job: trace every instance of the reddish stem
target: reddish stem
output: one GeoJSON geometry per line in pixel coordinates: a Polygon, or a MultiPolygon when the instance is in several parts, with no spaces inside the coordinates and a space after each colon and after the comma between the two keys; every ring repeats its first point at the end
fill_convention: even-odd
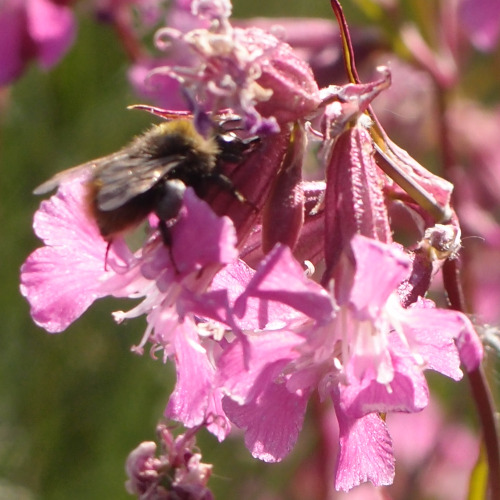
{"type": "Polygon", "coordinates": [[[343,49],[345,67],[350,83],[360,83],[360,79],[358,75],[355,63],[354,53],[352,43],[350,37],[349,30],[345,16],[344,17],[342,6],[338,0],[331,0],[331,5],[337,19],[339,27],[343,49]]]}
{"type": "Polygon", "coordinates": [[[132,63],[138,62],[144,55],[143,50],[131,27],[129,12],[125,11],[126,7],[122,7],[115,12],[113,18],[113,24],[114,28],[117,33],[126,54],[129,59],[132,63]]]}
{"type": "Polygon", "coordinates": [[[325,410],[318,397],[317,396],[313,398],[313,404],[312,408],[314,419],[318,426],[319,440],[319,448],[317,452],[317,459],[319,464],[321,464],[319,468],[319,480],[318,491],[320,494],[320,498],[327,498],[331,483],[333,479],[329,473],[328,466],[331,450],[329,440],[325,432],[324,412],[325,410]]]}
{"type": "MultiPolygon", "coordinates": [[[[487,455],[489,478],[490,498],[495,499],[493,492],[500,492],[500,456],[499,433],[495,416],[496,412],[495,408],[494,399],[488,381],[481,366],[477,369],[468,373],[468,377],[474,401],[481,424],[483,432],[483,439],[485,446],[487,455]]],[[[458,259],[454,259],[446,261],[443,267],[443,278],[445,289],[447,293],[451,308],[459,311],[466,312],[467,308],[460,280],[460,276],[459,263],[458,259]]]]}
{"type": "MultiPolygon", "coordinates": [[[[495,404],[491,389],[481,365],[477,370],[467,373],[476,409],[480,420],[483,433],[483,439],[486,450],[488,465],[490,496],[494,499],[493,492],[500,492],[500,434],[495,416],[496,414],[495,404]]],[[[438,120],[443,170],[448,173],[455,164],[454,151],[447,116],[447,105],[446,92],[436,80],[438,107],[438,120]]],[[[442,270],[444,287],[446,291],[451,308],[466,313],[470,313],[463,290],[460,272],[460,259],[448,259],[445,263],[442,270]]]]}

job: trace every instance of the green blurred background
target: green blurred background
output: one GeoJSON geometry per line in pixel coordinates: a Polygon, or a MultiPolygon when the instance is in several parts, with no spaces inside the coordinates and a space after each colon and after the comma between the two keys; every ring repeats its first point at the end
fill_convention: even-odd
{"type": "MultiPolygon", "coordinates": [[[[1,192],[0,295],[3,324],[0,357],[0,500],[126,499],[124,463],[129,452],[144,440],[155,439],[155,427],[161,416],[174,383],[172,366],[130,353],[130,346],[138,342],[146,325],[141,319],[117,327],[111,317],[111,311],[131,306],[108,298],[100,301],[64,333],[52,336],[34,325],[30,318],[28,305],[18,292],[19,268],[30,252],[40,245],[31,228],[31,220],[40,200],[31,194],[34,187],[58,171],[118,149],[152,121],[146,113],[125,110],[127,106],[141,101],[132,93],[126,77],[128,62],[114,33],[109,27],[95,23],[85,15],[78,15],[79,30],[76,43],[60,64],[47,74],[31,66],[24,76],[9,89],[0,90],[0,138],[1,192]]],[[[297,465],[315,446],[315,430],[306,424],[295,451],[283,464],[269,465],[253,460],[240,439],[229,439],[220,445],[211,435],[204,434],[199,441],[204,461],[215,464],[210,485],[217,499],[276,498],[272,496],[259,496],[264,490],[279,491],[285,488],[297,465]]],[[[268,0],[264,3],[235,0],[236,17],[304,15],[334,19],[328,0],[286,2],[286,13],[281,0],[268,0]]],[[[361,21],[359,13],[347,1],[344,7],[352,25],[361,21]]]]}

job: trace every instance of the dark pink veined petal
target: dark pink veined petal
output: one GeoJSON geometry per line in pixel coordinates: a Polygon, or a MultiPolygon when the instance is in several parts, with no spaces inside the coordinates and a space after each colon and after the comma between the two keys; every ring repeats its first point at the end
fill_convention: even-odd
{"type": "Polygon", "coordinates": [[[217,214],[229,216],[237,231],[239,247],[243,246],[248,237],[253,231],[259,220],[261,212],[268,198],[273,181],[279,171],[290,142],[290,131],[287,129],[277,134],[269,135],[260,139],[256,149],[246,156],[241,163],[224,165],[224,174],[230,178],[234,187],[248,202],[242,202],[227,190],[216,189],[212,190],[204,197],[217,214]]]}
{"type": "Polygon", "coordinates": [[[392,442],[385,423],[378,415],[373,413],[360,418],[350,418],[344,414],[336,403],[335,407],[339,426],[339,440],[340,448],[337,463],[335,482],[335,486],[337,490],[347,491],[364,482],[369,481],[378,486],[393,484],[395,466],[392,448],[392,442]]]}
{"type": "Polygon", "coordinates": [[[302,183],[302,167],[306,144],[306,137],[304,128],[296,123],[291,137],[289,147],[277,176],[274,180],[272,189],[264,209],[262,225],[262,245],[264,253],[270,251],[276,243],[281,243],[293,249],[298,240],[304,221],[304,206],[305,198],[302,183]]]}
{"type": "MultiPolygon", "coordinates": [[[[223,401],[223,407],[231,421],[236,425],[245,430],[245,443],[253,456],[267,462],[277,462],[281,460],[291,451],[295,444],[302,426],[309,394],[291,393],[287,390],[286,385],[281,383],[272,382],[265,384],[258,384],[255,389],[255,398],[242,405],[226,397],[223,401]]],[[[279,363],[274,365],[270,365],[264,369],[261,375],[264,379],[272,378],[273,374],[283,366],[279,363]]]]}

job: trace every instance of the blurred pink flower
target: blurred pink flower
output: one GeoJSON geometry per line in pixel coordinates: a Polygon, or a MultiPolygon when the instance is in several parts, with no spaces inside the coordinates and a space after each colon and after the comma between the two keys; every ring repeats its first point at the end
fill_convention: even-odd
{"type": "Polygon", "coordinates": [[[471,41],[478,49],[486,51],[492,50],[498,42],[500,35],[500,17],[498,14],[498,4],[496,0],[462,0],[460,7],[460,19],[471,41]]]}
{"type": "Polygon", "coordinates": [[[70,8],[65,1],[41,0],[3,0],[0,6],[0,86],[10,83],[21,75],[27,63],[32,59],[36,59],[43,69],[48,69],[57,63],[71,46],[76,34],[76,25],[70,8]]]}
{"type": "Polygon", "coordinates": [[[436,400],[431,400],[430,404],[422,412],[410,415],[392,414],[388,416],[388,425],[394,440],[394,447],[397,464],[397,479],[390,491],[393,498],[404,499],[409,488],[416,489],[420,494],[440,500],[466,500],[468,491],[468,480],[477,461],[479,452],[479,439],[464,425],[451,421],[449,417],[445,418],[442,410],[436,400]]]}

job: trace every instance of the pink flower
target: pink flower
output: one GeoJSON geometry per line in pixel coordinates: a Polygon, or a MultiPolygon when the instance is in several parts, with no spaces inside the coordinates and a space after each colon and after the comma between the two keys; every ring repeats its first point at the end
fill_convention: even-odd
{"type": "Polygon", "coordinates": [[[36,59],[43,69],[47,69],[56,64],[63,56],[72,44],[75,36],[76,28],[71,9],[63,2],[58,2],[50,0],[5,0],[0,7],[0,85],[8,84],[20,76],[27,62],[31,59],[36,59]]]}
{"type": "MultiPolygon", "coordinates": [[[[165,75],[157,74],[150,77],[149,74],[157,67],[173,62],[171,58],[163,60],[143,57],[129,68],[128,73],[128,78],[137,95],[157,104],[158,106],[172,110],[184,110],[186,106],[185,100],[182,95],[179,82],[165,75]]],[[[177,54],[182,58],[183,54],[177,54]]]]}
{"type": "Polygon", "coordinates": [[[249,336],[250,354],[247,360],[240,342],[235,342],[222,354],[218,366],[222,384],[228,396],[223,402],[227,417],[237,425],[245,429],[246,443],[253,455],[267,461],[279,461],[292,449],[300,430],[308,398],[317,389],[322,400],[330,396],[334,401],[340,428],[340,448],[336,477],[336,488],[346,490],[368,479],[377,485],[391,483],[394,472],[390,438],[385,425],[376,413],[421,411],[428,403],[428,388],[422,373],[423,369],[433,369],[455,379],[461,378],[460,355],[468,371],[477,367],[482,355],[482,347],[468,319],[460,313],[430,307],[430,302],[421,302],[408,309],[402,308],[395,290],[409,272],[409,260],[398,248],[356,235],[352,241],[354,263],[344,262],[344,275],[335,285],[335,296],[330,296],[323,288],[304,277],[302,270],[285,247],[278,247],[267,257],[235,304],[235,310],[242,318],[249,298],[254,297],[267,304],[273,301],[284,303],[311,319],[300,322],[300,316],[290,316],[286,325],[275,331],[264,331],[257,336],[249,336]]]}
{"type": "Polygon", "coordinates": [[[184,33],[173,28],[166,28],[157,32],[156,41],[159,48],[177,55],[171,64],[152,70],[149,78],[155,79],[162,75],[167,75],[179,81],[193,102],[202,103],[206,111],[230,108],[244,119],[246,127],[252,134],[279,130],[279,123],[290,122],[303,117],[316,109],[320,101],[318,89],[310,67],[295,54],[290,46],[263,30],[256,28],[233,28],[223,17],[220,22],[209,29],[198,28],[184,33]]]}
{"type": "Polygon", "coordinates": [[[107,244],[100,235],[94,221],[88,217],[83,198],[82,179],[77,179],[63,185],[55,196],[43,203],[35,218],[35,230],[47,245],[33,252],[21,269],[21,291],[30,303],[34,320],[50,332],[60,332],[80,316],[96,299],[107,295],[143,298],[142,302],[128,312],[115,312],[116,321],[144,315],[148,317],[148,327],[140,344],[135,350],[141,351],[148,340],[152,345],[152,352],[162,350],[164,358],[178,359],[178,382],[167,411],[169,417],[184,421],[188,426],[198,425],[209,415],[214,416],[210,429],[222,439],[230,429],[221,411],[220,394],[213,386],[214,369],[209,359],[213,341],[205,330],[201,331],[196,316],[224,321],[223,312],[228,309],[227,300],[222,293],[202,298],[217,271],[236,257],[234,228],[228,217],[219,218],[188,189],[185,196],[185,204],[172,231],[173,244],[169,250],[154,231],[144,247],[133,255],[121,240],[114,240],[107,254],[107,244]],[[215,415],[222,415],[220,420],[215,419],[215,415]]]}

